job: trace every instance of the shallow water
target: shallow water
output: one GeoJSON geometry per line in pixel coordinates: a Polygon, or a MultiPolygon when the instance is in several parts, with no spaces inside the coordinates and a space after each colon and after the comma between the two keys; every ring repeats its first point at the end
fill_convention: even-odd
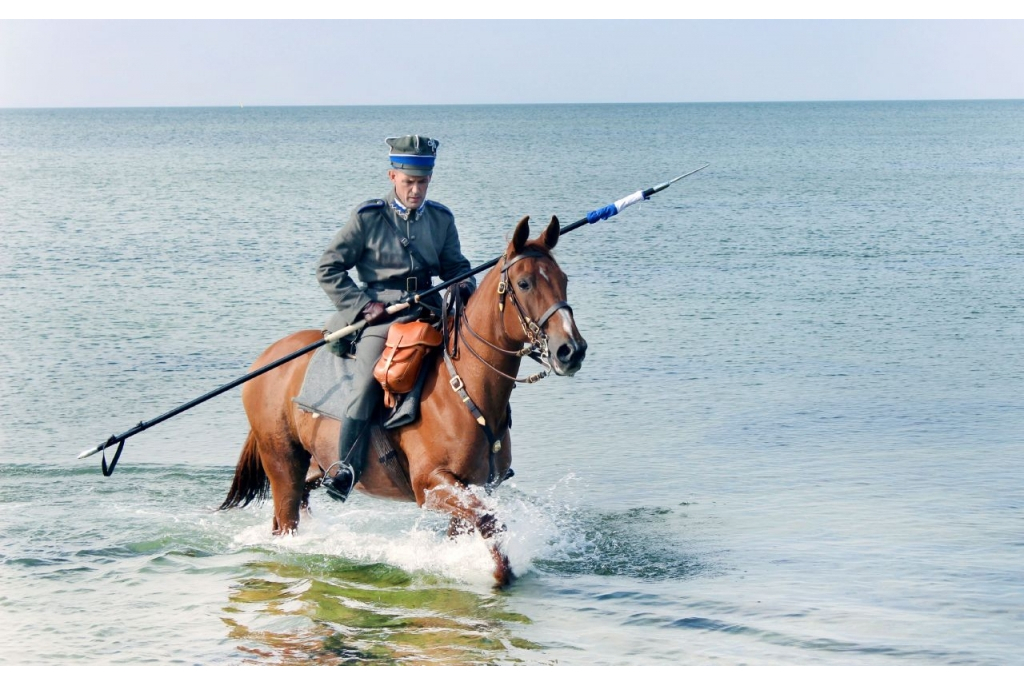
{"type": "Polygon", "coordinates": [[[355,663],[517,664],[1019,664],[1024,632],[1024,512],[1021,501],[1024,214],[1024,102],[982,102],[367,108],[0,110],[0,449],[0,663],[116,664],[355,663]],[[552,213],[568,223],[591,209],[711,161],[713,166],[616,218],[565,237],[556,254],[570,278],[570,303],[590,346],[586,363],[574,379],[551,378],[513,393],[515,478],[492,497],[509,526],[509,552],[519,580],[505,592],[491,589],[489,559],[479,538],[448,541],[443,516],[361,496],[340,507],[318,491],[296,537],[273,538],[268,507],[219,512],[247,426],[235,390],[131,439],[115,476],[103,479],[96,459],[75,461],[77,453],[244,373],[265,346],[295,329],[320,327],[330,310],[313,273],[317,257],[352,206],[384,192],[383,137],[415,129],[443,141],[431,196],[455,210],[466,254],[476,264],[500,253],[508,230],[526,213],[538,231],[552,213]]]}

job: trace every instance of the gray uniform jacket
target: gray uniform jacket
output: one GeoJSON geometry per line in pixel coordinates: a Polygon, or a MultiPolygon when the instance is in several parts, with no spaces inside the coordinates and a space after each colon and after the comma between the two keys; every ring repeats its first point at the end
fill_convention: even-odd
{"type": "MultiPolygon", "coordinates": [[[[447,280],[471,269],[470,262],[463,256],[452,212],[444,205],[428,200],[417,210],[403,211],[392,189],[383,200],[372,200],[357,207],[324,253],[317,267],[317,280],[339,312],[328,323],[329,330],[336,330],[357,320],[364,306],[373,299],[391,304],[404,296],[404,289],[394,285],[412,275],[419,275],[417,290],[426,289],[430,284],[425,274],[447,280]],[[399,235],[405,237],[413,247],[411,251],[402,246],[399,235]],[[349,272],[354,268],[361,284],[357,284],[349,272]]],[[[467,280],[475,290],[475,278],[467,280]]]]}

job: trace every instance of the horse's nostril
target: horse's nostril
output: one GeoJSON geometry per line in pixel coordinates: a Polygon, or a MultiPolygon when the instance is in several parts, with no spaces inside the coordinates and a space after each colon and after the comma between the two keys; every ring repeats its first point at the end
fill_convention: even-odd
{"type": "Polygon", "coordinates": [[[559,361],[564,364],[578,364],[582,362],[586,355],[587,344],[584,342],[577,343],[572,340],[559,346],[556,352],[556,355],[559,361]]]}

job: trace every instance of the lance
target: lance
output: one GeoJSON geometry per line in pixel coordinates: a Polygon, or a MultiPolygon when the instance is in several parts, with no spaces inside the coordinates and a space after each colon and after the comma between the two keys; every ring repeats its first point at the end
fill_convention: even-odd
{"type": "MultiPolygon", "coordinates": [[[[77,458],[82,459],[103,452],[101,467],[104,476],[111,476],[122,454],[125,441],[131,437],[263,374],[317,349],[322,346],[354,334],[366,326],[365,320],[361,320],[328,334],[321,339],[179,406],[149,421],[142,421],[127,431],[110,437],[98,445],[79,454],[77,458]],[[109,465],[107,464],[105,450],[117,444],[116,451],[109,465]]],[[[584,217],[560,229],[560,236],[583,226],[613,217],[630,206],[646,200],[677,182],[706,168],[711,163],[706,163],[700,167],[660,184],[636,192],[603,207],[591,211],[584,217]]],[[[497,257],[462,274],[423,291],[408,296],[386,308],[387,312],[392,315],[417,304],[421,298],[443,290],[496,265],[501,257],[497,257]]]]}

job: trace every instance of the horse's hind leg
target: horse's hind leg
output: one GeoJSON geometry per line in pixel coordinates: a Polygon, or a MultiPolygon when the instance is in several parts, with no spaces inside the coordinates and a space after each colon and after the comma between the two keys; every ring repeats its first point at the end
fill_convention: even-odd
{"type": "Polygon", "coordinates": [[[310,457],[310,462],[304,478],[304,484],[303,493],[300,506],[301,511],[309,511],[309,496],[311,492],[319,487],[322,483],[324,472],[316,462],[310,457]]]}
{"type": "Polygon", "coordinates": [[[300,510],[308,504],[308,492],[306,488],[305,478],[311,457],[302,447],[284,438],[268,440],[271,444],[266,445],[261,442],[260,451],[263,456],[263,466],[269,480],[274,503],[273,533],[276,535],[295,532],[299,524],[300,510]]]}

